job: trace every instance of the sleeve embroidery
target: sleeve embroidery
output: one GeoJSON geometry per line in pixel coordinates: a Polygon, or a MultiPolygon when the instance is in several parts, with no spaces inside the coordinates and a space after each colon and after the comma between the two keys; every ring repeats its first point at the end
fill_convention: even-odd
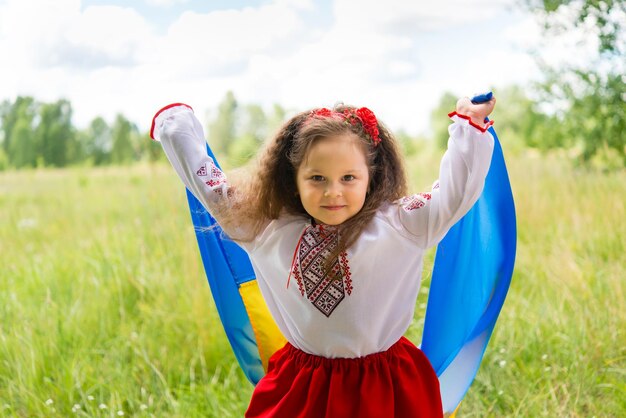
{"type": "MultiPolygon", "coordinates": [[[[217,168],[216,166],[212,165],[211,167],[209,180],[205,181],[208,186],[213,187],[220,186],[226,182],[226,178],[222,171],[217,168]]],[[[207,168],[205,163],[195,173],[200,177],[206,177],[208,173],[207,168]]]]}
{"type": "Polygon", "coordinates": [[[419,193],[414,195],[405,197],[401,199],[400,203],[405,211],[410,211],[414,210],[419,209],[425,206],[426,202],[432,198],[432,193],[419,193]]]}

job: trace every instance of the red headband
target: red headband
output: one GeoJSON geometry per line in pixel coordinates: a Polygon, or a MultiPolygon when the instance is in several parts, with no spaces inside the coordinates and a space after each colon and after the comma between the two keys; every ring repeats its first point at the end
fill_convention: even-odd
{"type": "Polygon", "coordinates": [[[335,115],[340,116],[347,122],[353,125],[360,123],[365,131],[373,142],[374,146],[377,146],[381,141],[379,134],[377,118],[371,110],[365,107],[362,107],[357,109],[347,109],[342,112],[339,112],[325,108],[316,109],[311,112],[311,117],[331,117],[335,115]]]}

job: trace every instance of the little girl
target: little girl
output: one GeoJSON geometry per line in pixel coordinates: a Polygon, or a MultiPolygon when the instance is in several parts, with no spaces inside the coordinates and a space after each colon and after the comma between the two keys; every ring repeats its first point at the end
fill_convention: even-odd
{"type": "Polygon", "coordinates": [[[203,130],[189,105],[175,104],[163,108],[154,117],[150,136],[161,142],[169,160],[188,189],[202,202],[229,236],[238,242],[250,256],[261,292],[274,319],[288,343],[271,357],[267,373],[255,388],[246,417],[443,417],[438,379],[425,355],[403,336],[412,320],[420,283],[424,251],[439,242],[451,226],[471,208],[480,195],[491,159],[493,139],[484,122],[495,106],[495,99],[477,106],[465,98],[458,101],[456,111],[452,113],[448,149],[441,162],[440,177],[429,192],[408,196],[405,172],[396,140],[369,109],[343,106],[300,113],[289,120],[264,150],[255,176],[242,185],[232,186],[207,154],[203,130]]]}

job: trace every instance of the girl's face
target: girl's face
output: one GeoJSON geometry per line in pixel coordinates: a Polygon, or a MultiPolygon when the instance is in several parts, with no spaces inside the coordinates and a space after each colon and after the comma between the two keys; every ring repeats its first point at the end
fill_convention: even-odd
{"type": "Polygon", "coordinates": [[[311,147],[297,170],[297,187],[301,201],[307,213],[319,223],[330,225],[339,225],[358,213],[364,205],[369,183],[369,172],[364,153],[357,137],[351,134],[343,134],[318,140],[311,147]]]}

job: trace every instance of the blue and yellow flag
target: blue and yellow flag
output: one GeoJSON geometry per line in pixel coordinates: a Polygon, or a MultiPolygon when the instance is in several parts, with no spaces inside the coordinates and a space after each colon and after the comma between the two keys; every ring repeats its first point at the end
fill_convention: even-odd
{"type": "Polygon", "coordinates": [[[450,229],[437,248],[430,287],[421,348],[429,359],[439,377],[444,411],[451,412],[456,409],[474,379],[507,293],[512,275],[516,250],[516,217],[512,193],[500,143],[494,130],[490,129],[495,141],[491,164],[482,194],[471,210],[450,229]]]}

